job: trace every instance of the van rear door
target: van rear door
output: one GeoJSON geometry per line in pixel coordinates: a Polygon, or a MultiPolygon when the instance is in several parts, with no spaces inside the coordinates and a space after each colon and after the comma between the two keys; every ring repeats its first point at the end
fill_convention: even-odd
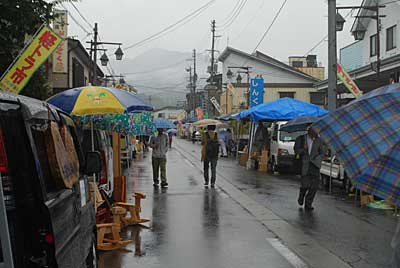
{"type": "Polygon", "coordinates": [[[14,267],[13,263],[12,250],[9,232],[8,225],[6,209],[4,199],[2,183],[2,179],[0,175],[0,268],[12,268],[14,267]]]}

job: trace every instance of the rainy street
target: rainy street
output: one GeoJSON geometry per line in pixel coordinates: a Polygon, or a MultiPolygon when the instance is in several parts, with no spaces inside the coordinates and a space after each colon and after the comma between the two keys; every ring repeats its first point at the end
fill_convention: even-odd
{"type": "Polygon", "coordinates": [[[204,188],[203,181],[202,164],[200,160],[200,146],[181,139],[175,139],[172,149],[168,152],[167,173],[169,185],[168,189],[154,189],[152,185],[152,177],[150,153],[145,153],[141,159],[134,160],[132,167],[127,171],[129,197],[133,191],[143,192],[148,196],[143,202],[141,216],[150,219],[149,228],[139,227],[128,227],[123,233],[123,238],[136,241],[123,250],[101,253],[99,259],[99,268],[146,267],[321,267],[390,267],[391,253],[390,242],[395,229],[397,218],[392,211],[384,211],[361,208],[338,187],[334,185],[332,195],[321,189],[316,196],[314,212],[307,212],[297,206],[298,180],[293,174],[274,175],[247,170],[237,164],[237,160],[226,158],[218,160],[216,189],[204,188]]]}

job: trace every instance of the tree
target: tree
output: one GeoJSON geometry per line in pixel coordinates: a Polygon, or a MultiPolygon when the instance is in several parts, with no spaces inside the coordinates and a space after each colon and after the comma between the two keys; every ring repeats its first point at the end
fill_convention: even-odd
{"type": "MultiPolygon", "coordinates": [[[[3,74],[8,67],[18,55],[25,45],[25,40],[28,36],[32,36],[39,28],[41,24],[45,22],[50,23],[54,18],[53,10],[56,4],[64,1],[53,1],[49,3],[44,0],[0,0],[0,75],[3,74]]],[[[50,88],[46,77],[46,73],[43,68],[39,68],[25,87],[21,93],[23,93],[35,98],[44,99],[48,98],[49,88],[50,88]]]]}

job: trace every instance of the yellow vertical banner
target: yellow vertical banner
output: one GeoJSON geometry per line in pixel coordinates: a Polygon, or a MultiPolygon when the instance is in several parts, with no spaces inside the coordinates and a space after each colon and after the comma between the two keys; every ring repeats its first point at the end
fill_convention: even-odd
{"type": "Polygon", "coordinates": [[[58,35],[64,39],[57,48],[52,57],[52,65],[53,73],[68,73],[68,42],[67,38],[68,26],[68,15],[66,10],[56,10],[57,15],[53,24],[53,29],[58,35]]]}
{"type": "Polygon", "coordinates": [[[350,92],[357,98],[361,96],[362,96],[362,92],[358,87],[356,83],[352,80],[350,76],[339,63],[336,64],[337,68],[337,75],[338,77],[343,83],[350,92]]]}
{"type": "Polygon", "coordinates": [[[55,33],[51,28],[44,24],[33,38],[30,44],[26,46],[24,50],[16,60],[11,65],[3,75],[0,80],[0,88],[1,90],[18,94],[28,82],[34,73],[45,61],[52,53],[62,41],[62,38],[55,33]]]}

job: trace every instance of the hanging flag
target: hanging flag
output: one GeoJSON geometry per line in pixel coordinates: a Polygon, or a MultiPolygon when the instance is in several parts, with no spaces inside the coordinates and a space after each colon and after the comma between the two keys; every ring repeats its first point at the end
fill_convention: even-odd
{"type": "Polygon", "coordinates": [[[362,96],[362,91],[358,88],[357,84],[353,81],[349,75],[339,63],[336,64],[337,68],[337,75],[338,77],[343,83],[350,92],[357,98],[361,96],[362,96]]]}
{"type": "Polygon", "coordinates": [[[18,58],[13,62],[0,79],[0,89],[6,91],[18,94],[23,89],[34,73],[45,61],[59,45],[62,40],[62,38],[55,33],[51,28],[44,24],[33,38],[30,44],[26,46],[18,58]]]}

